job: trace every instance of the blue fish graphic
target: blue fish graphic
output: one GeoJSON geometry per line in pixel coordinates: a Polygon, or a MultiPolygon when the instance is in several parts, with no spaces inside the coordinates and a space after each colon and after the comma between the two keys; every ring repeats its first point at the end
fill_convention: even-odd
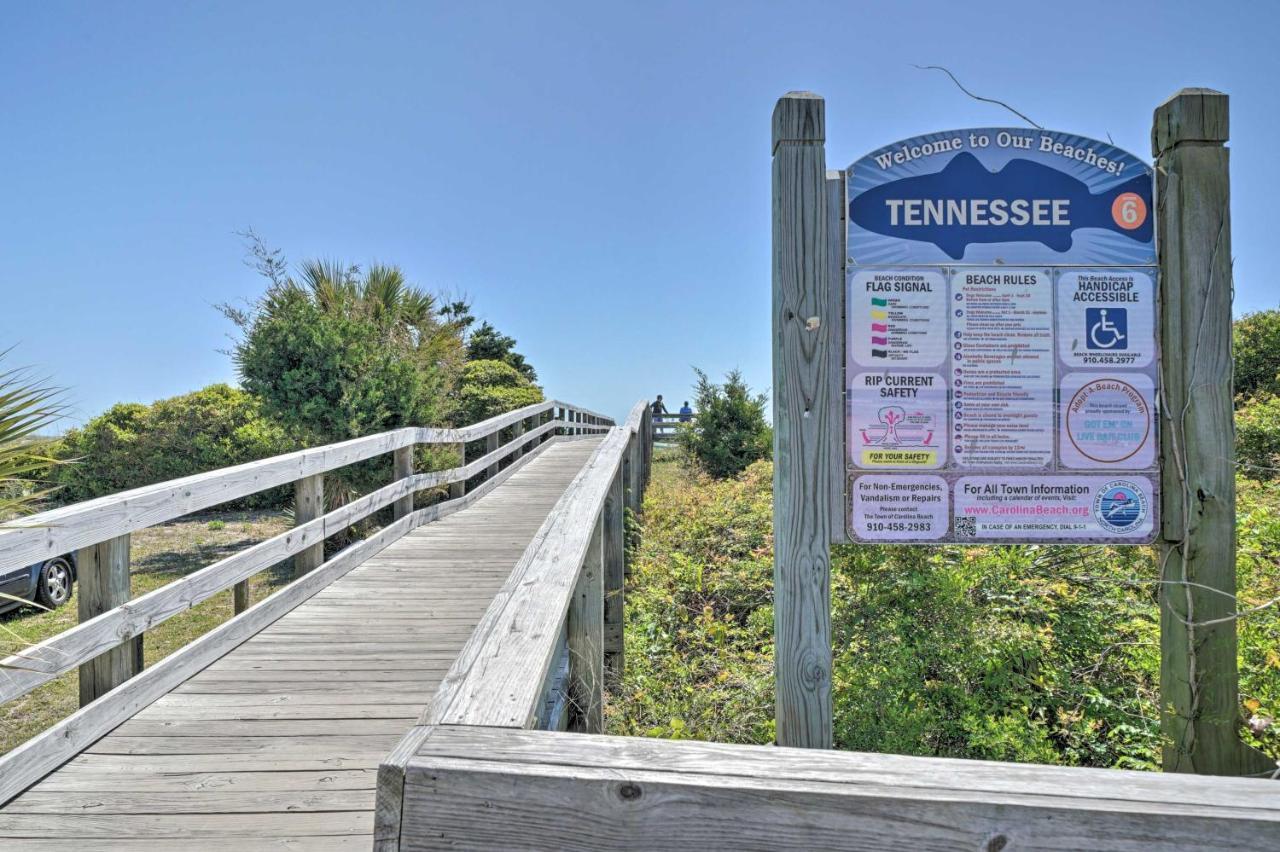
{"type": "MultiPolygon", "coordinates": [[[[996,172],[989,171],[972,153],[962,152],[953,157],[940,172],[891,181],[872,188],[854,197],[848,206],[851,220],[865,230],[894,238],[930,242],[956,261],[962,259],[968,246],[977,243],[1038,242],[1061,254],[1072,248],[1074,230],[1089,228],[1109,229],[1141,244],[1151,243],[1153,230],[1152,201],[1152,180],[1148,171],[1137,175],[1122,184],[1098,194],[1091,193],[1084,182],[1050,166],[1023,158],[1012,159],[996,172]],[[945,211],[947,202],[966,202],[971,199],[1004,200],[1006,211],[1014,201],[1066,200],[1069,224],[971,224],[967,218],[953,216],[940,222],[936,212],[940,202],[945,211]],[[1141,198],[1146,210],[1142,224],[1130,229],[1119,226],[1111,210],[1117,196],[1132,192],[1141,198]],[[897,200],[931,202],[933,207],[927,224],[905,225],[903,207],[885,203],[897,200]]],[[[913,210],[919,219],[920,205],[913,210]]]]}

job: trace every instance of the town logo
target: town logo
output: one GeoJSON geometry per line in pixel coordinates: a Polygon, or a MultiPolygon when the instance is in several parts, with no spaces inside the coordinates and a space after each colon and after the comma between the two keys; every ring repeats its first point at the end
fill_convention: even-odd
{"type": "Polygon", "coordinates": [[[1131,532],[1140,527],[1146,518],[1148,510],[1147,497],[1139,486],[1128,480],[1118,479],[1109,482],[1101,487],[1095,496],[1093,507],[1093,515],[1102,528],[1108,532],[1119,534],[1131,532]]]}

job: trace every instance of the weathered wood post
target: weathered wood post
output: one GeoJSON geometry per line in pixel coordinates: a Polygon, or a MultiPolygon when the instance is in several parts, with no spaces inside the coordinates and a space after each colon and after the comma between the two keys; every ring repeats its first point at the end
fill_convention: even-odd
{"type": "MultiPolygon", "coordinates": [[[[126,534],[77,551],[78,614],[81,624],[130,600],[131,594],[130,567],[130,536],[126,534]]],[[[143,670],[143,636],[139,635],[117,647],[106,652],[79,666],[79,701],[83,707],[143,670]]]]}
{"type": "MultiPolygon", "coordinates": [[[[315,474],[295,481],[295,500],[294,504],[295,526],[300,526],[324,515],[324,487],[323,474],[315,474]]],[[[322,532],[314,536],[316,542],[294,556],[294,578],[300,577],[322,564],[324,560],[324,537],[322,532]]]]}
{"type": "Polygon", "coordinates": [[[829,408],[835,404],[829,349],[833,338],[827,301],[831,298],[829,273],[824,99],[809,92],[791,92],[778,101],[772,116],[772,234],[774,459],[774,588],[775,610],[776,721],[778,745],[823,748],[832,747],[830,603],[831,480],[830,449],[833,436],[829,408]]]}
{"type": "Polygon", "coordinates": [[[1162,350],[1161,472],[1163,495],[1160,604],[1161,624],[1161,696],[1164,770],[1240,776],[1275,769],[1274,762],[1240,742],[1236,621],[1234,436],[1231,338],[1232,268],[1229,209],[1228,95],[1207,89],[1183,89],[1155,110],[1152,137],[1158,185],[1157,240],[1163,297],[1160,301],[1162,350]]]}
{"type": "MultiPolygon", "coordinates": [[[[487,455],[499,449],[500,445],[500,430],[496,430],[485,437],[485,450],[487,455]]],[[[491,479],[496,476],[499,471],[499,462],[495,461],[486,468],[486,478],[491,479]]]]}
{"type": "MultiPolygon", "coordinates": [[[[415,444],[410,444],[395,450],[393,456],[393,480],[399,482],[406,479],[414,474],[414,456],[415,444]]],[[[393,519],[398,520],[409,514],[413,509],[414,498],[413,493],[409,493],[395,501],[393,505],[393,519]]]]}
{"type": "MultiPolygon", "coordinates": [[[[466,489],[466,484],[465,480],[460,480],[449,484],[448,493],[448,500],[456,499],[465,495],[466,489]]],[[[458,458],[457,466],[462,468],[466,463],[466,443],[459,443],[455,445],[458,458]]]]}
{"type": "Polygon", "coordinates": [[[653,427],[652,408],[647,405],[642,418],[641,430],[640,463],[640,483],[642,491],[648,485],[651,475],[652,452],[653,446],[653,427]]]}
{"type": "Polygon", "coordinates": [[[233,586],[233,614],[238,615],[248,609],[250,604],[249,580],[244,580],[237,583],[233,586]]]}
{"type": "MultiPolygon", "coordinates": [[[[524,421],[520,420],[513,425],[512,430],[513,440],[519,439],[525,432],[524,421]]],[[[520,443],[515,449],[512,456],[513,460],[518,459],[524,454],[524,444],[520,443]]]]}
{"type": "Polygon", "coordinates": [[[604,665],[609,674],[616,679],[622,676],[624,665],[624,641],[625,573],[624,478],[622,464],[612,482],[602,510],[604,577],[604,665]]]}
{"type": "Polygon", "coordinates": [[[573,710],[569,729],[587,733],[601,733],[603,728],[604,572],[604,525],[602,516],[595,520],[594,527],[567,616],[567,637],[569,656],[569,693],[573,710]]]}

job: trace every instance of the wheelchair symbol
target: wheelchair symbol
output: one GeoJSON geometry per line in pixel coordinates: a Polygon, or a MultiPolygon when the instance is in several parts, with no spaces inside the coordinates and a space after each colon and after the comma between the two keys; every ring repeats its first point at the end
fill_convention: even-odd
{"type": "Polygon", "coordinates": [[[1127,308],[1086,308],[1087,348],[1098,350],[1127,350],[1127,308]]]}

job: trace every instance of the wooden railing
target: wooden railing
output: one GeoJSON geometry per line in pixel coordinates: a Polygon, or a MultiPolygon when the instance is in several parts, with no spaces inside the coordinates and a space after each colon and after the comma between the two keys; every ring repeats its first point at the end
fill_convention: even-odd
{"type": "Polygon", "coordinates": [[[636,505],[644,484],[654,431],[649,410],[637,406],[624,426],[612,430],[548,519],[480,623],[422,718],[379,767],[374,847],[381,852],[435,849],[677,850],[870,849],[897,847],[940,849],[1253,849],[1274,847],[1280,834],[1280,794],[1266,781],[844,752],[594,736],[602,731],[600,684],[622,632],[611,633],[610,597],[621,595],[615,504],[636,505]]]}
{"type": "Polygon", "coordinates": [[[495,728],[570,730],[599,734],[603,729],[603,689],[606,670],[620,673],[623,665],[622,632],[624,566],[624,509],[637,510],[649,474],[652,444],[651,413],[646,403],[640,401],[622,426],[611,429],[547,518],[457,658],[422,717],[379,769],[375,848],[396,849],[401,837],[400,817],[407,762],[431,731],[440,726],[482,726],[495,728]]]}
{"type": "Polygon", "coordinates": [[[786,748],[568,734],[474,726],[441,726],[430,729],[404,761],[399,850],[453,849],[622,850],[873,850],[877,849],[980,850],[1261,850],[1280,846],[1280,788],[1270,781],[786,748]]]}
{"type": "Polygon", "coordinates": [[[558,433],[567,437],[608,432],[614,421],[585,409],[554,401],[536,404],[458,429],[406,428],[148,486],[34,515],[0,532],[0,572],[78,550],[80,599],[91,603],[77,626],[0,661],[0,703],[16,698],[79,666],[82,710],[0,759],[0,803],[185,679],[414,527],[460,510],[490,490],[558,433]],[[290,482],[296,487],[295,527],[135,599],[129,600],[129,533],[290,482]],[[234,586],[237,616],[143,672],[139,643],[145,631],[234,586]],[[330,512],[323,511],[323,473],[386,453],[394,453],[394,482],[330,512]],[[295,580],[252,607],[248,604],[247,579],[291,556],[295,559],[295,580]],[[324,560],[324,540],[391,505],[393,522],[324,560]],[[457,445],[461,464],[448,470],[414,473],[412,448],[419,443],[457,445]],[[415,493],[448,485],[448,499],[414,511],[415,493]],[[466,444],[485,440],[483,456],[466,461],[466,444]],[[484,474],[487,478],[468,494],[465,483],[484,474]]]}
{"type": "Polygon", "coordinates": [[[681,427],[687,424],[692,425],[696,420],[696,413],[685,415],[669,413],[658,415],[651,415],[653,439],[654,442],[671,442],[675,440],[681,427]]]}

